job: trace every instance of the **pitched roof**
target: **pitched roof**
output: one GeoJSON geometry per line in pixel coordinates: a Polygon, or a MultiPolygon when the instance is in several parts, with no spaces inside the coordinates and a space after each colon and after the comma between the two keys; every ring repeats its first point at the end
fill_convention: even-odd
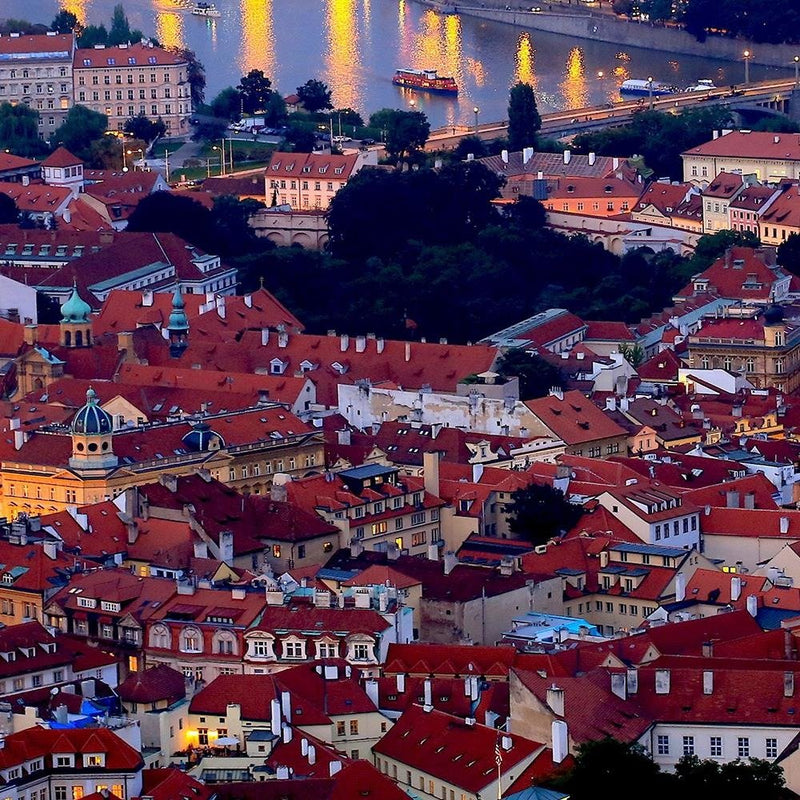
{"type": "Polygon", "coordinates": [[[77,165],[82,165],[82,160],[73,154],[63,146],[59,146],[42,162],[42,166],[59,168],[77,165]]]}
{"type": "Polygon", "coordinates": [[[77,70],[86,69],[107,68],[111,66],[127,67],[131,65],[138,66],[163,66],[185,64],[185,59],[177,53],[150,45],[137,43],[124,45],[77,49],[74,54],[73,69],[77,70]]]}
{"type": "Polygon", "coordinates": [[[681,156],[706,156],[732,158],[745,158],[795,161],[800,159],[800,137],[795,134],[776,134],[769,132],[734,130],[683,152],[681,156]]]}
{"type": "Polygon", "coordinates": [[[142,794],[152,798],[152,800],[212,800],[216,793],[216,787],[211,787],[200,781],[178,768],[171,767],[158,769],[146,769],[142,771],[142,794]]]}
{"type": "Polygon", "coordinates": [[[525,404],[541,422],[557,436],[569,445],[574,445],[606,438],[626,435],[625,430],[607,416],[580,392],[575,390],[564,392],[560,398],[553,395],[528,401],[525,404]]]}
{"type": "Polygon", "coordinates": [[[186,693],[186,679],[182,674],[164,663],[141,671],[131,673],[117,688],[117,692],[122,702],[145,703],[167,701],[171,704],[185,697],[186,693]]]}
{"type": "Polygon", "coordinates": [[[482,676],[489,679],[503,679],[507,677],[509,669],[514,660],[516,652],[515,648],[505,645],[495,646],[479,646],[424,644],[419,643],[405,644],[391,643],[389,647],[383,674],[390,675],[403,673],[408,674],[463,677],[470,675],[482,676]]]}
{"type": "Polygon", "coordinates": [[[0,35],[0,53],[10,56],[14,59],[23,57],[35,58],[34,54],[47,53],[62,54],[65,58],[73,51],[75,38],[73,34],[39,34],[16,36],[8,35],[0,35]]]}
{"type": "Polygon", "coordinates": [[[266,180],[293,178],[298,179],[304,178],[313,179],[338,180],[345,181],[349,179],[358,161],[358,155],[344,155],[317,153],[291,153],[274,151],[264,174],[266,180]]]}

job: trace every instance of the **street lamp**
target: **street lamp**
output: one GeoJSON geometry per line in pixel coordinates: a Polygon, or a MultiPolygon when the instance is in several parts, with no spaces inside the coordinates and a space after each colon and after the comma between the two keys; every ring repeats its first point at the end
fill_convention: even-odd
{"type": "Polygon", "coordinates": [[[479,109],[477,106],[473,106],[473,111],[475,118],[475,135],[478,136],[479,128],[479,109]]]}
{"type": "Polygon", "coordinates": [[[800,56],[795,55],[793,60],[794,64],[795,76],[795,89],[800,88],[800,74],[799,70],[800,64],[800,56]]]}
{"type": "MultiPolygon", "coordinates": [[[[221,153],[220,158],[220,175],[224,174],[223,173],[223,156],[221,153]]],[[[211,147],[213,151],[221,152],[221,148],[215,145],[211,147]]],[[[208,172],[210,178],[210,163],[211,159],[209,157],[209,165],[208,172]]]]}
{"type": "Polygon", "coordinates": [[[648,87],[649,109],[653,110],[653,75],[648,76],[648,87]]]}
{"type": "Polygon", "coordinates": [[[752,55],[751,51],[745,50],[743,54],[744,64],[744,83],[749,85],[749,61],[752,55]]]}
{"type": "Polygon", "coordinates": [[[409,101],[409,105],[410,105],[412,111],[414,111],[415,110],[416,102],[415,98],[411,98],[409,101]]]}
{"type": "MultiPolygon", "coordinates": [[[[128,156],[138,153],[140,157],[140,161],[143,161],[143,149],[139,148],[140,149],[129,149],[126,151],[128,156]]],[[[136,167],[136,162],[133,160],[134,172],[136,167]]],[[[141,168],[143,171],[143,166],[141,168]]]]}
{"type": "Polygon", "coordinates": [[[603,79],[604,77],[604,72],[603,70],[599,70],[597,73],[597,78],[599,79],[603,79]]]}

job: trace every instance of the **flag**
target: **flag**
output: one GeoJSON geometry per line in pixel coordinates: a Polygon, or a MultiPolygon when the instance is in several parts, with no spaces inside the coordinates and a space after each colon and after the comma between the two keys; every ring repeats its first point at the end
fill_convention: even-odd
{"type": "Polygon", "coordinates": [[[495,758],[496,764],[499,768],[502,764],[503,759],[501,745],[499,737],[496,741],[495,750],[495,758]]]}

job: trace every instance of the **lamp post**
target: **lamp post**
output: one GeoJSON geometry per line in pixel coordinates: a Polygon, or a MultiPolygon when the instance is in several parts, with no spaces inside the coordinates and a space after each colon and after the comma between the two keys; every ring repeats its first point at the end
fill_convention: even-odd
{"type": "Polygon", "coordinates": [[[749,84],[749,61],[752,55],[751,51],[745,50],[743,54],[744,64],[744,81],[745,85],[749,84]]]}
{"type": "Polygon", "coordinates": [[[800,70],[799,72],[800,64],[800,56],[795,55],[793,60],[794,64],[795,76],[795,89],[800,88],[800,70]]]}
{"type": "MultiPolygon", "coordinates": [[[[143,149],[139,148],[140,149],[129,149],[126,151],[129,156],[135,154],[133,153],[138,153],[140,157],[140,161],[143,161],[143,149]]],[[[136,163],[134,160],[133,163],[134,172],[136,168],[136,163]]],[[[139,168],[143,170],[143,166],[139,168]]]]}
{"type": "MultiPolygon", "coordinates": [[[[222,175],[223,167],[223,162],[224,154],[218,146],[215,145],[211,147],[213,151],[221,152],[220,159],[220,175],[222,175]]],[[[208,173],[210,178],[210,163],[211,159],[209,157],[209,168],[208,173]]]]}
{"type": "Polygon", "coordinates": [[[653,110],[653,75],[648,76],[648,90],[649,110],[653,110]]]}
{"type": "Polygon", "coordinates": [[[473,106],[473,111],[475,119],[475,136],[478,136],[479,130],[479,109],[477,106],[473,106]]]}

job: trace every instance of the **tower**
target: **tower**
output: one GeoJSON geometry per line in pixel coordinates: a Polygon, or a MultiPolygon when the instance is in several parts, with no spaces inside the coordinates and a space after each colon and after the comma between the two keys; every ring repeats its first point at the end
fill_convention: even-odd
{"type": "Polygon", "coordinates": [[[109,414],[99,406],[95,391],[90,387],[87,391],[85,404],[76,414],[71,425],[72,455],[69,461],[70,468],[81,471],[94,470],[106,470],[117,466],[118,460],[113,452],[112,433],[112,420],[109,414]]]}
{"type": "Polygon", "coordinates": [[[60,340],[61,345],[68,348],[77,347],[88,347],[92,346],[91,309],[88,303],[81,299],[76,286],[74,284],[69,298],[61,305],[60,340]]]}
{"type": "Polygon", "coordinates": [[[170,355],[175,358],[180,357],[188,345],[188,336],[189,326],[188,319],[185,312],[185,303],[182,297],[179,284],[175,289],[172,302],[172,309],[169,317],[168,324],[169,343],[170,355]]]}

